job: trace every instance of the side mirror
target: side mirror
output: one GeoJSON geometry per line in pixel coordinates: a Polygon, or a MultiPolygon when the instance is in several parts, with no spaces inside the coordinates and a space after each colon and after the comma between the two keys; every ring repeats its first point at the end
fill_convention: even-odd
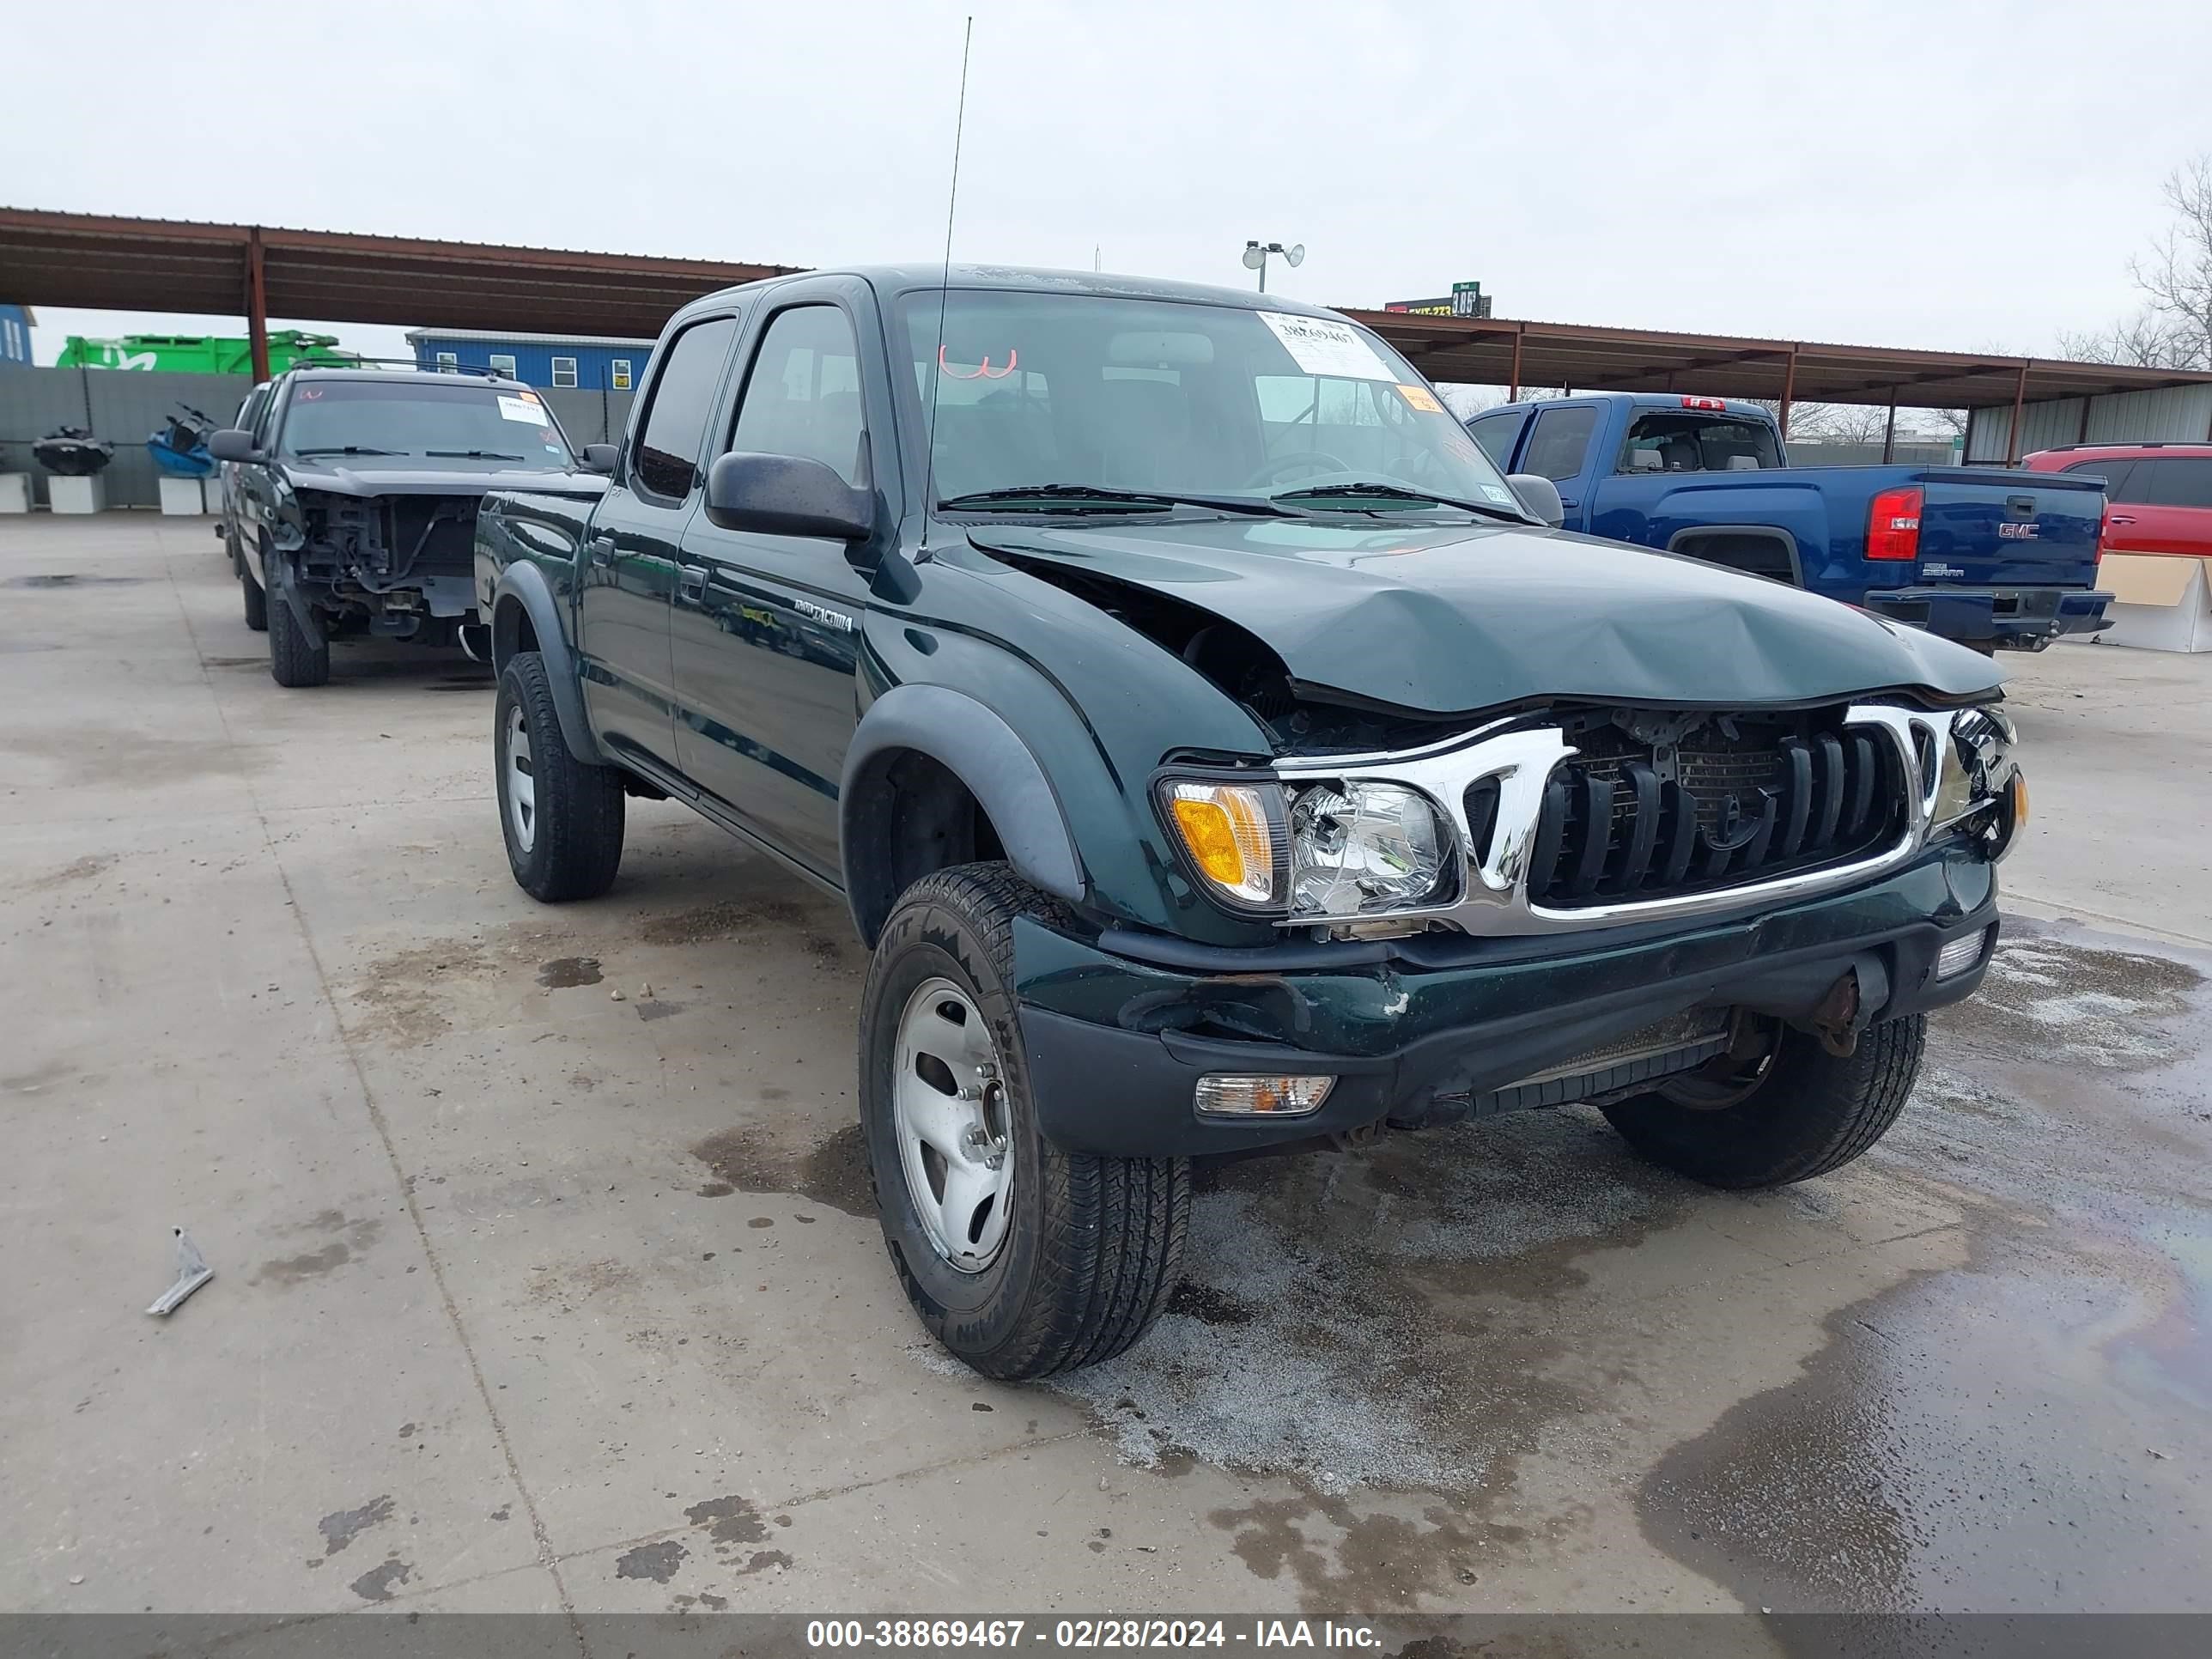
{"type": "Polygon", "coordinates": [[[582,446],[578,453],[582,470],[600,474],[612,474],[618,457],[617,447],[610,443],[592,443],[582,446]]]}
{"type": "Polygon", "coordinates": [[[851,543],[868,538],[875,528],[874,502],[869,494],[849,485],[829,465],[811,459],[733,451],[717,459],[708,471],[704,507],[709,521],[723,529],[767,534],[828,538],[851,543]]]}
{"type": "Polygon", "coordinates": [[[1547,477],[1530,473],[1516,473],[1508,477],[1506,482],[1515,491],[1525,509],[1550,527],[1559,527],[1564,522],[1564,509],[1560,495],[1554,483],[1547,477]]]}
{"type": "Polygon", "coordinates": [[[208,441],[209,453],[215,460],[226,462],[252,463],[262,459],[249,432],[237,428],[224,428],[213,433],[208,441]]]}

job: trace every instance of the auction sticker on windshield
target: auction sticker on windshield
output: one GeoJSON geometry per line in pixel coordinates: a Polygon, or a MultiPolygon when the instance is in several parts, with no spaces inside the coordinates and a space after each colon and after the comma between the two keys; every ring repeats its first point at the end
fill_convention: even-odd
{"type": "Polygon", "coordinates": [[[1396,382],[1396,375],[1350,325],[1333,319],[1261,311],[1260,319],[1274,332],[1304,374],[1314,375],[1396,382]]]}
{"type": "Polygon", "coordinates": [[[535,400],[501,394],[497,399],[502,418],[541,426],[546,424],[546,414],[543,405],[535,400]]]}

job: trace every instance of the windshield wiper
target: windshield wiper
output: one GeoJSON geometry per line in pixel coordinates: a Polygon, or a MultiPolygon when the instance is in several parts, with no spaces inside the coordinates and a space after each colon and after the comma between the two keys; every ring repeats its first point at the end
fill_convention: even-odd
{"type": "Polygon", "coordinates": [[[347,455],[390,457],[407,454],[412,452],[388,449],[366,446],[346,445],[301,448],[289,452],[296,458],[307,458],[331,455],[347,455]]]}
{"type": "Polygon", "coordinates": [[[466,450],[445,450],[433,449],[423,452],[427,457],[522,461],[529,459],[523,454],[477,449],[466,450]]]}
{"type": "Polygon", "coordinates": [[[1375,482],[1333,483],[1280,491],[1269,499],[1277,502],[1305,499],[1371,498],[1443,506],[1522,524],[1533,522],[1526,513],[1496,503],[1479,502],[1380,481],[1375,482]]]}
{"type": "Polygon", "coordinates": [[[1179,506],[1192,506],[1228,513],[1267,516],[1295,516],[1290,510],[1267,500],[1172,493],[1133,491],[1087,484],[1039,484],[975,492],[937,501],[939,510],[988,510],[1000,507],[1045,510],[1039,504],[1050,501],[1066,501],[1070,510],[1135,507],[1146,510],[1165,510],[1179,506]]]}

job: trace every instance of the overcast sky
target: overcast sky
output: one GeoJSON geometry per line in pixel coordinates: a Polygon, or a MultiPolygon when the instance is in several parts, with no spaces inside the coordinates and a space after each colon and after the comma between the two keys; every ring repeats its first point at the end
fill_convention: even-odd
{"type": "MultiPolygon", "coordinates": [[[[2125,258],[2160,229],[2161,178],[2212,143],[2212,3],[2171,3],[1641,4],[1108,3],[585,3],[110,4],[9,7],[0,124],[0,201],[13,205],[794,264],[934,258],[941,247],[963,14],[975,21],[955,258],[1103,268],[1241,285],[1246,238],[1304,242],[1307,262],[1270,284],[1324,304],[1368,305],[1480,279],[1504,316],[1906,346],[2049,351],[2061,329],[2095,325],[2133,307],[2125,258]]],[[[37,354],[50,362],[68,332],[242,331],[240,322],[40,307],[37,354]]],[[[336,325],[349,346],[402,356],[399,330],[336,325]]]]}

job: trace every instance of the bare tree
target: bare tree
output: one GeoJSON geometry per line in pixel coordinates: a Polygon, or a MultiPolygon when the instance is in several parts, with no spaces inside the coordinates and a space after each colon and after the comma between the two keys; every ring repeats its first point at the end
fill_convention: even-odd
{"type": "MultiPolygon", "coordinates": [[[[1791,441],[1867,444],[1882,441],[1889,416],[1886,405],[1840,404],[1801,402],[1791,404],[1787,437],[1791,441]]],[[[1756,399],[1778,420],[1781,416],[1781,404],[1778,399],[1756,399]]]]}
{"type": "Polygon", "coordinates": [[[2060,350],[2065,356],[2079,361],[2153,368],[2196,368],[2185,331],[2148,306],[2134,315],[2099,330],[2061,332],[2057,338],[2060,350]]]}
{"type": "Polygon", "coordinates": [[[2129,271],[2147,301],[2137,314],[2102,329],[2060,336],[2062,350],[2083,360],[2185,369],[2212,369],[2212,153],[2207,153],[2176,169],[2165,181],[2163,194],[2175,221],[2147,253],[2130,259],[2129,271]]]}

